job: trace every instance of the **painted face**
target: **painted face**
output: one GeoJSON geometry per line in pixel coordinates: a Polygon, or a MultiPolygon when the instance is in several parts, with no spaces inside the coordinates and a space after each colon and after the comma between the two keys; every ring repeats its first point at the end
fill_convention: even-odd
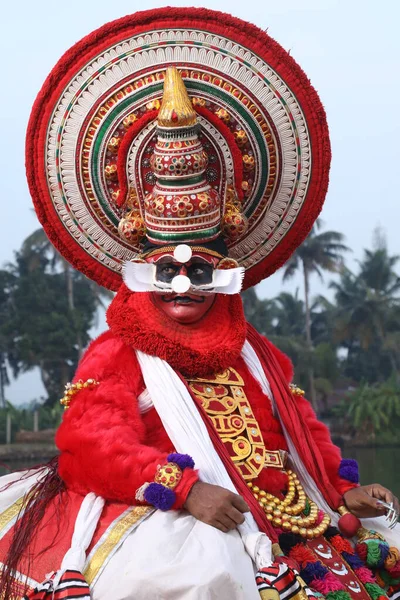
{"type": "Polygon", "coordinates": [[[193,324],[201,320],[211,308],[215,299],[215,294],[208,294],[203,296],[196,294],[185,293],[181,295],[173,293],[165,294],[155,292],[151,292],[152,300],[155,306],[173,320],[181,324],[193,324]]]}
{"type": "MultiPolygon", "coordinates": [[[[187,292],[182,294],[172,294],[152,293],[152,297],[154,304],[168,316],[179,323],[184,324],[191,324],[200,320],[207,312],[211,307],[215,298],[215,294],[200,295],[187,292]]],[[[162,257],[156,264],[156,279],[165,283],[171,283],[174,278],[179,275],[185,276],[189,278],[192,285],[201,286],[212,282],[213,268],[212,262],[208,262],[201,257],[194,255],[187,263],[183,264],[176,261],[171,255],[162,257]]]]}
{"type": "MultiPolygon", "coordinates": [[[[244,271],[233,259],[225,258],[214,252],[210,252],[202,248],[195,248],[194,252],[188,245],[182,244],[175,247],[171,247],[150,253],[146,258],[126,262],[123,266],[123,277],[125,285],[133,292],[152,292],[173,298],[177,296],[184,297],[201,298],[219,293],[226,294],[237,294],[241,290],[244,271]]],[[[188,304],[187,299],[183,303],[188,304]]]]}
{"type": "Polygon", "coordinates": [[[169,257],[165,257],[156,263],[156,279],[165,283],[171,283],[175,276],[182,275],[188,277],[192,285],[196,286],[200,286],[208,284],[212,282],[213,270],[213,265],[195,256],[188,263],[182,264],[177,262],[169,257]]]}

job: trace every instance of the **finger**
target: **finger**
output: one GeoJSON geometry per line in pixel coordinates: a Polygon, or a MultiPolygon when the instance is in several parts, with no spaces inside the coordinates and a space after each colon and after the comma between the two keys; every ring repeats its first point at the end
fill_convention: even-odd
{"type": "Polygon", "coordinates": [[[381,499],[388,504],[391,504],[394,500],[394,496],[391,491],[384,487],[378,484],[376,484],[371,487],[371,494],[374,498],[379,499],[381,499]]]}
{"type": "Polygon", "coordinates": [[[400,506],[399,499],[395,496],[392,493],[393,499],[394,510],[396,511],[397,515],[398,514],[400,513],[400,506]]]}
{"type": "Polygon", "coordinates": [[[245,516],[244,518],[243,513],[233,506],[231,506],[227,514],[237,525],[242,524],[245,520],[245,516]]]}
{"type": "Polygon", "coordinates": [[[237,509],[242,513],[250,512],[250,509],[248,505],[245,501],[240,495],[236,494],[232,494],[232,499],[231,499],[233,506],[237,509]]]}
{"type": "Polygon", "coordinates": [[[375,500],[375,504],[376,505],[372,504],[381,515],[385,515],[389,509],[389,507],[387,503],[382,501],[374,499],[372,499],[372,503],[375,500]]]}
{"type": "MultiPolygon", "coordinates": [[[[385,507],[385,502],[381,499],[377,499],[371,489],[371,493],[365,493],[362,498],[362,508],[370,507],[376,511],[379,515],[383,515],[387,512],[387,507],[385,507]]],[[[361,503],[361,498],[360,501],[361,503]]]]}
{"type": "Polygon", "coordinates": [[[225,533],[226,533],[230,530],[220,521],[216,520],[211,523],[211,525],[214,527],[225,533]]]}
{"type": "Polygon", "coordinates": [[[237,525],[237,524],[233,519],[232,520],[228,514],[223,514],[225,515],[219,515],[218,520],[226,527],[228,531],[235,529],[237,525]]]}
{"type": "Polygon", "coordinates": [[[397,498],[391,492],[391,499],[390,503],[383,503],[383,506],[389,510],[389,511],[393,511],[398,515],[400,511],[399,502],[397,498]]]}

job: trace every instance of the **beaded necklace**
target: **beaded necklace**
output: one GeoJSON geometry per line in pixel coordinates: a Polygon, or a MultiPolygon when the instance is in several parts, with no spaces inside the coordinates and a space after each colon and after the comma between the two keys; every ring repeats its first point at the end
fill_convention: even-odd
{"type": "Polygon", "coordinates": [[[283,500],[263,490],[249,482],[247,484],[252,491],[253,495],[265,512],[267,520],[271,522],[276,527],[281,529],[286,532],[291,532],[295,534],[299,534],[302,538],[311,539],[323,535],[329,526],[331,521],[330,516],[319,510],[316,504],[308,499],[300,482],[296,474],[292,470],[287,470],[288,482],[288,491],[283,500]]]}

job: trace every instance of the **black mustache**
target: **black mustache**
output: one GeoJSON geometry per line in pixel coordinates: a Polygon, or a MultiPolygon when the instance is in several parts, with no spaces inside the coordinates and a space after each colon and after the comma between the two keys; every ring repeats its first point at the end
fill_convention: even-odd
{"type": "Polygon", "coordinates": [[[204,303],[205,299],[205,297],[203,296],[199,296],[198,299],[193,298],[188,296],[176,296],[171,298],[170,296],[162,296],[162,301],[169,303],[174,302],[178,300],[183,300],[198,303],[204,303]]]}

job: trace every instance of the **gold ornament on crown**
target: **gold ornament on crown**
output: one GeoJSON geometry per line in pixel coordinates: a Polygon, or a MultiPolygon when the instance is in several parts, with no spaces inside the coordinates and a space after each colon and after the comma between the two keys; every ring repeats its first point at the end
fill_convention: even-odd
{"type": "Polygon", "coordinates": [[[164,85],[164,89],[162,102],[158,118],[158,126],[167,128],[186,127],[195,125],[197,121],[197,114],[193,107],[192,103],[189,98],[183,81],[178,71],[175,67],[171,67],[166,70],[164,85]]]}
{"type": "Polygon", "coordinates": [[[140,211],[139,202],[135,187],[130,187],[125,205],[126,211],[118,226],[118,231],[121,238],[122,239],[130,244],[138,245],[146,234],[146,227],[140,211]]]}
{"type": "Polygon", "coordinates": [[[221,227],[224,236],[231,240],[236,240],[242,236],[246,231],[248,227],[248,220],[242,212],[242,206],[235,189],[233,185],[228,185],[226,189],[225,200],[225,212],[222,221],[221,227]]]}

